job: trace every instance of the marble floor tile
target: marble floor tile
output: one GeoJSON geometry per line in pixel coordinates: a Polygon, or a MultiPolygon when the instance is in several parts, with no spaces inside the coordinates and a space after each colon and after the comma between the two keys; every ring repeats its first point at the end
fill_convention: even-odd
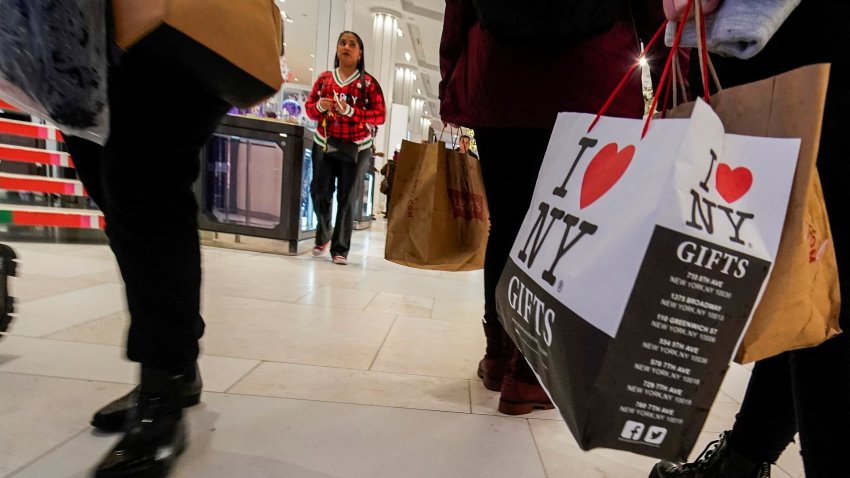
{"type": "Polygon", "coordinates": [[[266,362],[259,366],[228,391],[230,393],[369,405],[469,413],[469,389],[467,380],[428,377],[357,370],[266,362]]]}

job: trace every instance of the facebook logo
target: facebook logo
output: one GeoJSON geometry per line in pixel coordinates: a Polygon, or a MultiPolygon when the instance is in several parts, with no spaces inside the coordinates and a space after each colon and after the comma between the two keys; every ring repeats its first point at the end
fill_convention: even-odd
{"type": "Polygon", "coordinates": [[[621,438],[632,441],[636,441],[640,440],[643,435],[645,429],[645,425],[639,422],[628,420],[630,421],[626,421],[625,425],[621,433],[621,438]]]}

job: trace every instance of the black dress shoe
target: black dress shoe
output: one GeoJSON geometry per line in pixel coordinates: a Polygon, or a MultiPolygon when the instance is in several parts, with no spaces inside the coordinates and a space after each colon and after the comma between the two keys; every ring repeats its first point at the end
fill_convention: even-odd
{"type": "Polygon", "coordinates": [[[133,401],[137,404],[129,413],[126,433],[113,449],[105,456],[95,472],[95,478],[163,478],[167,476],[177,458],[185,449],[187,445],[185,426],[182,417],[182,408],[180,404],[181,376],[170,376],[164,372],[149,372],[142,370],[143,380],[133,401]]]}
{"type": "Polygon", "coordinates": [[[0,338],[7,330],[13,316],[14,310],[14,298],[10,297],[8,293],[8,277],[16,276],[16,256],[13,250],[6,245],[0,244],[0,338]]]}
{"type": "MultiPolygon", "coordinates": [[[[127,420],[128,412],[135,407],[135,401],[140,387],[136,387],[127,394],[111,402],[96,412],[91,421],[91,425],[101,431],[114,433],[124,431],[127,420]]],[[[193,371],[184,375],[181,380],[182,392],[182,405],[185,409],[199,403],[203,385],[199,369],[196,365],[193,371]]]]}

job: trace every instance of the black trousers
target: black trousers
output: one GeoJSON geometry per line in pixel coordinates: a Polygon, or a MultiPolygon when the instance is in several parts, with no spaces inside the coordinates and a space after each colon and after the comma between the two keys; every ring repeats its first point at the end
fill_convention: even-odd
{"type": "MultiPolygon", "coordinates": [[[[475,130],[481,161],[482,174],[487,195],[490,215],[490,228],[484,266],[484,296],[485,300],[484,327],[488,343],[487,357],[502,358],[505,352],[502,338],[506,334],[496,312],[495,295],[496,287],[513,245],[532,200],[535,185],[552,130],[528,129],[480,128],[475,130]]],[[[523,382],[536,383],[536,379],[525,360],[517,360],[516,378],[523,382]]]]}
{"type": "MultiPolygon", "coordinates": [[[[846,332],[816,347],[790,352],[756,363],[745,397],[730,438],[733,448],[755,461],[775,462],[798,431],[807,478],[831,478],[849,475],[845,455],[850,449],[850,335],[846,332]]],[[[818,167],[831,226],[838,265],[841,295],[843,300],[840,319],[842,330],[850,330],[850,224],[846,219],[845,209],[850,202],[850,190],[847,183],[850,173],[845,151],[846,126],[850,123],[850,91],[830,86],[823,118],[818,167]]]]}
{"type": "Polygon", "coordinates": [[[313,145],[313,177],[311,185],[311,196],[318,221],[316,235],[316,245],[323,245],[331,241],[330,254],[347,257],[349,252],[356,208],[361,207],[364,176],[369,165],[371,151],[367,149],[360,152],[356,163],[325,155],[321,146],[313,145]],[[336,191],[337,203],[336,219],[332,224],[332,205],[334,193],[336,191]]]}
{"type": "Polygon", "coordinates": [[[131,319],[127,343],[127,357],[147,367],[177,374],[193,368],[199,352],[198,340],[204,333],[204,323],[199,313],[201,276],[199,241],[197,229],[197,204],[191,187],[199,172],[199,152],[230,105],[160,68],[149,60],[127,54],[110,72],[109,97],[111,116],[109,141],[103,147],[80,138],[66,137],[66,142],[80,178],[89,194],[104,213],[110,246],[115,255],[126,286],[127,301],[131,319]]]}

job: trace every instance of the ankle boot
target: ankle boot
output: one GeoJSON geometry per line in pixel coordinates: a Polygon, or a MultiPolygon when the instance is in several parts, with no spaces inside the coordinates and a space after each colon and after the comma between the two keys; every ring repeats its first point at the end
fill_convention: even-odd
{"type": "MultiPolygon", "coordinates": [[[[138,394],[138,386],[127,394],[111,402],[96,412],[91,421],[91,425],[101,431],[113,433],[125,430],[128,414],[135,406],[135,400],[138,394]]],[[[182,406],[186,408],[199,404],[203,385],[200,371],[196,363],[195,367],[182,376],[180,383],[182,387],[182,406]]]]}
{"type": "Polygon", "coordinates": [[[12,249],[6,245],[0,244],[0,338],[2,338],[2,334],[6,332],[13,317],[14,309],[14,298],[10,297],[8,293],[8,277],[16,276],[16,255],[12,249]]]}
{"type": "Polygon", "coordinates": [[[545,410],[555,408],[549,397],[537,379],[521,352],[511,343],[513,351],[507,365],[502,385],[498,411],[508,415],[521,415],[530,413],[536,409],[545,410]]]}
{"type": "Polygon", "coordinates": [[[478,372],[478,377],[482,379],[483,384],[488,390],[495,391],[500,391],[502,387],[502,382],[505,372],[507,363],[511,350],[509,346],[511,342],[509,337],[497,319],[493,318],[490,322],[484,322],[484,331],[487,342],[487,346],[485,355],[479,363],[478,372]]]}
{"type": "Polygon", "coordinates": [[[168,475],[176,459],[185,449],[187,445],[181,405],[182,385],[182,376],[175,376],[163,371],[143,368],[141,382],[134,400],[136,405],[129,413],[126,434],[104,458],[95,472],[95,478],[162,478],[168,475]]]}
{"type": "Polygon", "coordinates": [[[770,478],[770,463],[758,463],[745,458],[730,447],[728,441],[728,432],[724,432],[718,440],[711,442],[694,462],[681,464],[663,461],[655,465],[649,478],[770,478]]]}

